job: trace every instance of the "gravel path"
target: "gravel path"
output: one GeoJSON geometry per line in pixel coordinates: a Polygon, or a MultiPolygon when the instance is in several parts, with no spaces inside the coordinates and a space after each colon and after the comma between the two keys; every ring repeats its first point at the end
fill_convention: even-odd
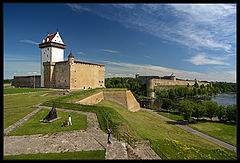
{"type": "Polygon", "coordinates": [[[161,118],[166,121],[173,123],[177,126],[192,133],[197,135],[212,142],[213,142],[218,145],[233,151],[236,152],[236,147],[233,146],[222,141],[205,134],[194,129],[186,125],[177,124],[177,121],[173,120],[170,119],[158,114],[157,112],[149,109],[141,108],[141,109],[150,113],[161,118]]]}

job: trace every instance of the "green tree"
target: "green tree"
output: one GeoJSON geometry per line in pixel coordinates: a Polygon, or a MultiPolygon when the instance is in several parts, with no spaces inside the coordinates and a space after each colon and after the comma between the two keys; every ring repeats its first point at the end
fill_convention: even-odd
{"type": "Polygon", "coordinates": [[[226,115],[226,110],[225,106],[221,105],[220,105],[217,110],[216,113],[217,116],[219,120],[222,120],[226,115]]]}
{"type": "Polygon", "coordinates": [[[228,105],[226,109],[226,114],[227,118],[230,122],[232,120],[236,121],[237,109],[237,108],[236,104],[232,104],[234,105],[228,105]]]}
{"type": "Polygon", "coordinates": [[[175,105],[173,101],[174,100],[172,100],[168,98],[164,98],[163,97],[162,102],[161,108],[166,109],[171,109],[175,107],[175,105]]]}
{"type": "Polygon", "coordinates": [[[216,116],[216,112],[218,108],[218,103],[217,102],[213,102],[209,101],[207,102],[206,103],[206,116],[212,120],[212,118],[216,116]]]}
{"type": "Polygon", "coordinates": [[[205,87],[203,83],[200,87],[202,89],[206,88],[205,87]]]}
{"type": "Polygon", "coordinates": [[[200,102],[198,103],[193,104],[193,111],[192,116],[197,118],[198,119],[205,116],[206,112],[206,108],[204,104],[205,103],[200,102]]]}
{"type": "Polygon", "coordinates": [[[169,94],[169,98],[173,98],[172,99],[176,97],[176,94],[174,89],[170,89],[169,94]]]}
{"type": "Polygon", "coordinates": [[[193,111],[193,103],[191,101],[187,100],[181,100],[178,104],[178,108],[180,115],[182,115],[186,121],[187,119],[189,123],[191,120],[192,115],[193,111]]]}
{"type": "Polygon", "coordinates": [[[200,87],[198,86],[200,85],[196,82],[198,81],[195,81],[194,86],[196,88],[200,87]]]}

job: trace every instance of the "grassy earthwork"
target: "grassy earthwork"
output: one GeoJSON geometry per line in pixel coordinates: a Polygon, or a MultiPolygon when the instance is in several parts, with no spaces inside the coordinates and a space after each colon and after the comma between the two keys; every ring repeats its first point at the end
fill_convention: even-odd
{"type": "Polygon", "coordinates": [[[100,150],[102,151],[82,151],[74,152],[56,153],[38,154],[26,154],[18,155],[4,156],[4,160],[104,160],[105,158],[105,150],[100,150]]]}
{"type": "Polygon", "coordinates": [[[57,116],[62,118],[50,123],[40,123],[40,119],[41,120],[48,114],[50,110],[48,109],[42,109],[32,117],[26,122],[22,125],[9,134],[9,136],[18,136],[27,135],[40,134],[44,134],[60,132],[64,131],[81,130],[86,130],[87,126],[87,122],[86,115],[79,114],[75,113],[72,113],[57,111],[57,116]],[[63,127],[61,126],[64,121],[68,119],[68,115],[70,114],[71,116],[73,125],[71,126],[63,127]]]}
{"type": "Polygon", "coordinates": [[[134,112],[130,112],[121,106],[115,103],[108,101],[103,101],[98,104],[101,106],[110,106],[120,114],[127,122],[132,129],[142,138],[151,140],[159,150],[156,151],[162,159],[236,159],[236,153],[230,150],[224,149],[219,146],[200,137],[186,131],[172,124],[169,124],[165,121],[147,112],[143,111],[134,112]]]}

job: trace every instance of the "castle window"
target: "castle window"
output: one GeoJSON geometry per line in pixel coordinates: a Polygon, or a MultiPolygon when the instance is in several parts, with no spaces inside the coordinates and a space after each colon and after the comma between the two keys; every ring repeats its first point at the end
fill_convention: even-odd
{"type": "Polygon", "coordinates": [[[60,82],[60,80],[57,81],[60,82]]]}
{"type": "Polygon", "coordinates": [[[66,80],[65,81],[66,83],[66,80]]]}

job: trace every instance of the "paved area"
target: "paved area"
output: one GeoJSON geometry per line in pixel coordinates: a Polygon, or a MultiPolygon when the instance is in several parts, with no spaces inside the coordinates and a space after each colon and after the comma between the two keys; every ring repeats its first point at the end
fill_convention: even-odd
{"type": "Polygon", "coordinates": [[[177,121],[173,120],[170,119],[158,114],[157,112],[149,109],[141,108],[141,109],[150,113],[161,118],[166,121],[173,123],[177,126],[192,133],[197,135],[203,138],[215,143],[216,144],[217,144],[222,147],[226,148],[235,152],[236,152],[236,147],[233,146],[217,139],[207,135],[192,128],[186,125],[177,124],[177,121]]]}

